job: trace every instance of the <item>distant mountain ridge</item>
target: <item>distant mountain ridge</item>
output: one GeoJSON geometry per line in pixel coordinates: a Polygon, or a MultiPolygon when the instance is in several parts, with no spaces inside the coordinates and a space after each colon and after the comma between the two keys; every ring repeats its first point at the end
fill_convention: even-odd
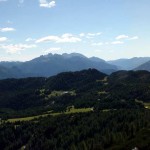
{"type": "Polygon", "coordinates": [[[133,57],[135,58],[127,59],[120,59],[116,60],[108,61],[108,63],[112,64],[118,67],[119,70],[132,70],[145,63],[149,61],[150,61],[150,57],[133,57]]]}
{"type": "Polygon", "coordinates": [[[141,65],[134,69],[137,70],[145,70],[150,71],[150,61],[147,62],[141,65]]]}
{"type": "MultiPolygon", "coordinates": [[[[73,71],[79,71],[85,69],[94,68],[102,72],[110,74],[111,73],[117,70],[117,67],[106,62],[106,61],[96,57],[93,57],[89,58],[81,54],[77,53],[73,53],[69,54],[65,53],[61,55],[57,54],[53,54],[49,53],[51,54],[41,56],[33,59],[29,61],[23,62],[0,62],[0,64],[3,68],[5,65],[5,68],[9,71],[6,71],[6,78],[12,78],[31,77],[47,77],[55,75],[62,72],[73,71]],[[21,71],[16,71],[17,76],[11,74],[12,71],[13,73],[13,67],[21,71]],[[7,73],[11,75],[8,76],[7,77],[7,73]]],[[[4,79],[5,75],[3,73],[3,77],[1,77],[2,72],[0,70],[0,78],[4,79]]]]}
{"type": "Polygon", "coordinates": [[[21,70],[18,68],[14,66],[9,68],[2,66],[0,66],[0,79],[11,78],[16,78],[25,77],[21,70]]]}

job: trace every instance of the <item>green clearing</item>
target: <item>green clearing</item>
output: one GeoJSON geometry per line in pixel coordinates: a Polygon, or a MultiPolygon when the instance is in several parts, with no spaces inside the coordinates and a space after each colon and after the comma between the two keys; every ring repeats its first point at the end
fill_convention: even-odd
{"type": "Polygon", "coordinates": [[[150,103],[145,103],[142,101],[135,99],[135,102],[139,103],[143,105],[145,105],[143,106],[147,109],[150,109],[150,103]]]}
{"type": "Polygon", "coordinates": [[[107,95],[109,93],[105,91],[100,91],[99,90],[98,95],[107,95]]]}
{"type": "Polygon", "coordinates": [[[75,96],[76,95],[75,91],[52,91],[48,96],[47,94],[47,98],[58,97],[62,96],[66,94],[70,94],[71,96],[75,96]]]}
{"type": "Polygon", "coordinates": [[[45,95],[45,91],[47,90],[44,89],[40,89],[40,96],[44,96],[45,95]]]}
{"type": "Polygon", "coordinates": [[[76,113],[84,113],[88,112],[93,111],[93,108],[79,108],[77,109],[73,107],[74,108],[72,108],[69,110],[65,112],[65,114],[76,113]]]}
{"type": "Polygon", "coordinates": [[[100,80],[96,80],[96,82],[103,82],[104,83],[108,81],[108,77],[104,77],[104,79],[100,80]]]}
{"type": "Polygon", "coordinates": [[[40,92],[40,96],[46,96],[45,99],[56,97],[58,97],[62,96],[66,94],[70,94],[71,96],[75,96],[76,94],[76,92],[74,90],[70,91],[53,91],[48,94],[45,93],[48,92],[44,89],[40,89],[39,92],[40,92]]]}
{"type": "Polygon", "coordinates": [[[107,112],[112,111],[116,111],[118,109],[103,109],[102,112],[107,112]]]}
{"type": "Polygon", "coordinates": [[[147,109],[150,109],[150,103],[144,103],[144,107],[147,109]]]}
{"type": "Polygon", "coordinates": [[[93,111],[93,108],[79,108],[77,109],[73,107],[68,110],[68,107],[66,112],[55,113],[51,113],[52,116],[55,116],[63,114],[67,114],[80,113],[84,113],[93,111]]]}
{"type": "Polygon", "coordinates": [[[18,118],[9,119],[6,121],[13,123],[19,121],[29,121],[35,119],[37,119],[41,117],[45,117],[51,114],[42,114],[44,115],[32,116],[32,117],[18,118]]]}
{"type": "Polygon", "coordinates": [[[108,85],[108,77],[106,77],[102,80],[96,80],[96,82],[100,82],[104,84],[104,85],[108,85]]]}
{"type": "Polygon", "coordinates": [[[88,112],[93,111],[93,108],[79,108],[77,109],[73,107],[70,108],[70,109],[65,112],[51,113],[53,112],[47,112],[47,114],[46,114],[35,116],[22,118],[18,118],[8,119],[7,122],[9,122],[13,123],[19,121],[29,121],[40,118],[41,117],[47,117],[49,115],[55,116],[63,114],[67,114],[80,113],[84,113],[88,112]]]}

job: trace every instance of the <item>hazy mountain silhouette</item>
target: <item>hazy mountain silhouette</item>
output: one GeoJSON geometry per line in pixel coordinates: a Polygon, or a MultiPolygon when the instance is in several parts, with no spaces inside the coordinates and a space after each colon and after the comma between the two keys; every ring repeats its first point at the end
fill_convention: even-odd
{"type": "Polygon", "coordinates": [[[119,70],[131,70],[149,61],[150,59],[150,57],[133,57],[135,58],[127,59],[121,59],[109,61],[107,62],[109,63],[117,66],[119,70]]]}
{"type": "MultiPolygon", "coordinates": [[[[85,69],[94,68],[102,72],[110,74],[111,73],[117,70],[117,67],[114,65],[112,65],[101,59],[96,57],[93,57],[89,58],[81,54],[77,53],[73,53],[69,54],[65,53],[61,55],[57,54],[53,54],[49,53],[51,54],[41,56],[36,58],[29,61],[23,62],[0,62],[1,66],[5,67],[5,73],[2,73],[4,78],[13,77],[11,78],[17,77],[15,78],[22,77],[37,77],[41,76],[42,77],[46,77],[58,74],[59,73],[69,71],[79,71],[85,69]],[[14,66],[15,68],[15,69],[13,68],[14,66]],[[9,76],[7,75],[8,73],[9,75],[9,76]],[[12,74],[13,71],[13,76],[12,74]]],[[[1,71],[0,73],[1,75],[1,71]]]]}
{"type": "Polygon", "coordinates": [[[147,62],[141,65],[134,69],[137,70],[145,70],[150,71],[150,61],[147,62]]]}

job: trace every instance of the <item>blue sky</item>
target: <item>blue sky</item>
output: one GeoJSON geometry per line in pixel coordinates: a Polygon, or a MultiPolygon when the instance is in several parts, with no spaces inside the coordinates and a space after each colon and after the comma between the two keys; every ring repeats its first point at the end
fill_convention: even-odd
{"type": "Polygon", "coordinates": [[[149,45],[150,37],[150,1],[148,0],[53,0],[0,0],[0,61],[7,60],[9,61],[16,60],[22,61],[29,60],[35,57],[49,53],[56,53],[60,54],[65,53],[70,53],[74,52],[81,53],[89,57],[92,56],[96,56],[106,60],[111,60],[121,58],[141,57],[150,56],[150,43],[149,45]]]}

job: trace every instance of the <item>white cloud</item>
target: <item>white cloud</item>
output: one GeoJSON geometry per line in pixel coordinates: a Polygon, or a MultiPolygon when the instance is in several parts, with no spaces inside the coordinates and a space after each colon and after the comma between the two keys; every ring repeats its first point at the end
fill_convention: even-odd
{"type": "Polygon", "coordinates": [[[67,43],[65,42],[74,43],[82,41],[81,40],[81,39],[75,36],[74,36],[71,34],[65,33],[67,34],[64,34],[60,37],[58,41],[55,42],[58,43],[67,43]]]}
{"type": "Polygon", "coordinates": [[[96,32],[98,33],[88,33],[86,36],[86,38],[90,39],[96,37],[94,36],[98,36],[102,34],[101,32],[96,32]]]}
{"type": "Polygon", "coordinates": [[[134,37],[129,38],[129,40],[136,40],[140,38],[138,36],[134,36],[134,37]]]}
{"type": "Polygon", "coordinates": [[[35,41],[35,39],[28,37],[30,38],[28,38],[24,41],[28,42],[35,41]]]}
{"type": "Polygon", "coordinates": [[[77,37],[72,35],[73,34],[66,33],[66,34],[61,35],[63,36],[49,36],[41,38],[36,41],[36,43],[49,42],[51,41],[57,43],[74,43],[82,41],[81,39],[77,37]]]}
{"type": "Polygon", "coordinates": [[[41,38],[37,40],[36,39],[36,43],[48,42],[51,41],[55,42],[59,40],[59,37],[57,36],[48,36],[46,37],[41,38]]]}
{"type": "Polygon", "coordinates": [[[46,54],[53,52],[60,51],[62,49],[58,47],[52,47],[44,51],[45,55],[46,54]]]}
{"type": "Polygon", "coordinates": [[[120,40],[124,39],[131,40],[136,40],[140,38],[137,36],[129,37],[131,36],[124,35],[120,35],[116,37],[116,40],[120,40]]]}
{"type": "Polygon", "coordinates": [[[80,37],[84,37],[85,35],[85,33],[80,33],[79,35],[80,37]]]}
{"type": "Polygon", "coordinates": [[[109,42],[106,42],[103,44],[108,45],[109,45],[109,42]]]}
{"type": "Polygon", "coordinates": [[[115,41],[113,42],[110,43],[114,45],[120,44],[124,44],[124,42],[120,41],[115,41]]]}
{"type": "Polygon", "coordinates": [[[127,39],[130,37],[126,35],[120,35],[116,37],[116,40],[127,39]]]}
{"type": "Polygon", "coordinates": [[[87,39],[93,39],[95,37],[93,36],[86,36],[87,39]]]}
{"type": "Polygon", "coordinates": [[[98,36],[102,34],[103,33],[100,32],[96,33],[88,33],[87,36],[98,36]]]}
{"type": "Polygon", "coordinates": [[[100,46],[104,44],[101,42],[97,43],[93,43],[90,45],[95,46],[100,46]]]}
{"type": "Polygon", "coordinates": [[[13,28],[7,27],[5,28],[0,28],[0,32],[6,32],[15,31],[15,29],[13,28]]]}
{"type": "Polygon", "coordinates": [[[8,40],[6,37],[0,37],[0,42],[4,42],[8,40]]]}
{"type": "Polygon", "coordinates": [[[89,39],[94,38],[96,36],[98,36],[102,34],[101,32],[96,32],[98,33],[80,33],[79,36],[81,37],[85,37],[89,39]]]}
{"type": "Polygon", "coordinates": [[[35,45],[20,44],[11,44],[9,45],[1,45],[0,48],[5,49],[7,53],[12,53],[10,54],[18,53],[23,50],[28,49],[34,48],[37,46],[35,45]]]}
{"type": "Polygon", "coordinates": [[[56,6],[56,2],[54,1],[43,0],[39,0],[40,4],[40,7],[51,8],[56,6]]]}

